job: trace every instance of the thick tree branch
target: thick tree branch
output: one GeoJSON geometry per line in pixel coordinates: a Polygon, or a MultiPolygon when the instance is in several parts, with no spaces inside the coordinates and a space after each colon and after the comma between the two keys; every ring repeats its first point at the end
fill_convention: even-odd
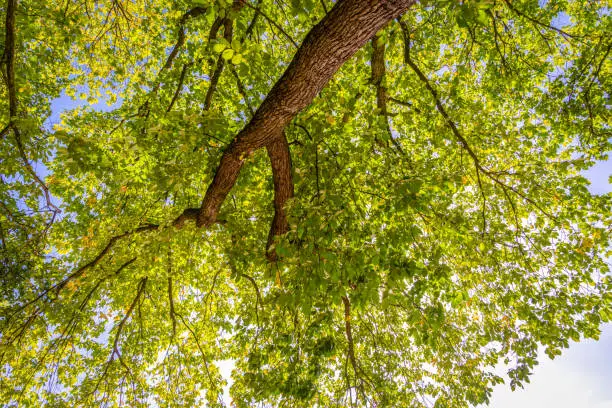
{"type": "Polygon", "coordinates": [[[291,172],[291,160],[289,146],[284,132],[280,133],[279,137],[266,146],[267,151],[271,161],[274,187],[274,205],[275,213],[268,237],[266,249],[267,256],[270,261],[275,261],[277,258],[276,252],[270,249],[274,242],[274,237],[285,234],[289,229],[285,209],[286,201],[294,196],[294,187],[291,172]]]}
{"type": "MultiPolygon", "coordinates": [[[[267,151],[271,164],[273,174],[274,188],[274,202],[275,214],[271,226],[266,247],[266,252],[267,258],[271,261],[275,261],[277,258],[275,251],[270,249],[274,241],[274,237],[286,233],[289,229],[284,209],[287,199],[293,197],[294,193],[294,188],[291,171],[291,159],[289,146],[284,131],[281,136],[282,140],[268,145],[267,151]]],[[[251,115],[255,114],[248,101],[246,90],[241,82],[237,72],[231,67],[234,75],[236,79],[239,91],[246,103],[251,115]]],[[[317,187],[318,185],[318,168],[317,170],[317,187]]]]}
{"type": "Polygon", "coordinates": [[[346,61],[389,21],[399,16],[415,3],[415,0],[343,0],[337,2],[331,11],[309,32],[286,71],[274,86],[249,123],[235,138],[225,151],[212,183],[208,187],[198,215],[197,225],[206,227],[215,222],[222,204],[235,182],[247,155],[256,150],[269,144],[282,133],[285,126],[303,109],[308,106],[342,64],[346,61]]]}

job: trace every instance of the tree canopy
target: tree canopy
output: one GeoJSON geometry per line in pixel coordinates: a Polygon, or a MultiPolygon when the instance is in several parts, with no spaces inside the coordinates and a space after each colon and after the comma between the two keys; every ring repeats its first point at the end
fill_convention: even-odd
{"type": "Polygon", "coordinates": [[[233,360],[231,403],[237,406],[347,406],[466,407],[488,402],[493,385],[523,386],[542,348],[553,358],[573,340],[598,337],[600,324],[612,318],[610,255],[611,195],[591,195],[582,173],[612,150],[609,119],[612,24],[607,0],[276,0],[3,0],[0,103],[0,377],[0,402],[7,406],[223,406],[225,380],[218,369],[222,360],[233,360]],[[86,102],[49,124],[52,101],[67,95],[86,102]]]}

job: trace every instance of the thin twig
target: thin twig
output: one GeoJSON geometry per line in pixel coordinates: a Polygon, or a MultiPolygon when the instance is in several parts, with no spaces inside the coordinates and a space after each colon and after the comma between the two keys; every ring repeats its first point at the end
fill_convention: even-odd
{"type": "Polygon", "coordinates": [[[298,50],[299,46],[295,40],[277,23],[263,12],[261,8],[253,6],[247,2],[243,3],[248,7],[254,10],[260,14],[272,25],[276,28],[291,42],[293,46],[298,50]]]}
{"type": "Polygon", "coordinates": [[[509,0],[504,0],[510,9],[518,15],[525,18],[531,22],[544,28],[550,29],[555,31],[565,37],[574,38],[578,38],[580,37],[570,34],[563,30],[548,24],[543,23],[540,21],[526,14],[515,8],[509,0]]]}

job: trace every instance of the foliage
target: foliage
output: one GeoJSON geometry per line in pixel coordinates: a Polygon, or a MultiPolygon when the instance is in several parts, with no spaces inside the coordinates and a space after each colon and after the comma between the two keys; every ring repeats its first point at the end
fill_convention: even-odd
{"type": "Polygon", "coordinates": [[[106,0],[7,0],[16,3],[14,80],[18,111],[12,115],[6,40],[0,103],[0,205],[2,283],[0,305],[0,400],[7,406],[187,406],[224,404],[220,360],[235,360],[231,396],[235,405],[336,406],[355,405],[460,407],[487,402],[493,385],[507,381],[513,389],[527,382],[541,345],[552,358],[572,340],[598,337],[600,324],[612,318],[609,258],[611,195],[591,195],[581,172],[607,156],[611,142],[609,123],[611,22],[607,1],[507,0],[422,1],[386,27],[342,67],[314,101],[284,128],[290,146],[295,197],[287,202],[289,232],[275,239],[276,262],[266,259],[266,242],[274,210],[271,165],[263,149],[253,152],[222,207],[218,222],[207,229],[175,222],[185,209],[199,206],[224,151],[280,77],[310,29],[335,5],[329,0],[278,1],[178,0],[174,2],[106,0]],[[88,102],[49,126],[51,101],[63,94],[88,102]],[[228,36],[220,21],[233,23],[233,35],[228,36]],[[375,58],[383,53],[382,71],[375,72],[375,58]],[[503,377],[496,375],[500,362],[509,369],[503,377]]]}

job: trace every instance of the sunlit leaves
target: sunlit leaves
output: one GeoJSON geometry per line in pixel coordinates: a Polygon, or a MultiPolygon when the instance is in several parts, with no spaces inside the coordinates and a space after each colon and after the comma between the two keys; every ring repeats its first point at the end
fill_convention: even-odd
{"type": "MultiPolygon", "coordinates": [[[[384,84],[388,97],[388,118],[377,107],[377,88],[371,82],[371,45],[357,52],[313,102],[284,130],[291,147],[295,196],[288,204],[289,232],[275,239],[276,264],[265,260],[265,246],[273,211],[273,180],[265,150],[244,155],[245,167],[221,209],[220,223],[202,231],[188,221],[179,229],[170,224],[187,208],[198,208],[224,149],[245,124],[292,59],[297,44],[334,3],[327,1],[250,2],[240,9],[228,1],[20,2],[18,17],[17,82],[21,115],[13,119],[22,132],[28,158],[45,169],[46,183],[63,212],[49,227],[49,214],[41,212],[40,190],[28,178],[10,135],[1,140],[0,220],[2,245],[1,349],[4,382],[0,395],[10,405],[184,405],[225,405],[219,360],[231,359],[235,364],[231,397],[237,406],[266,404],[295,406],[374,405],[460,407],[487,402],[493,386],[504,381],[495,368],[505,363],[507,384],[514,389],[528,381],[540,346],[553,358],[572,341],[598,337],[600,323],[612,320],[609,268],[611,196],[590,194],[582,172],[609,153],[609,14],[604,1],[501,1],[423,2],[401,18],[408,29],[409,53],[438,97],[406,62],[404,32],[392,21],[377,38],[387,45],[384,84]],[[86,106],[65,112],[55,126],[43,126],[52,100],[62,93],[88,101],[86,106]],[[193,6],[207,9],[184,23],[184,41],[170,65],[167,61],[179,38],[182,18],[193,6]],[[206,112],[204,104],[219,59],[226,65],[206,112]],[[226,17],[233,23],[233,41],[224,39],[226,17]],[[113,106],[91,106],[97,99],[113,106]],[[467,143],[457,139],[450,122],[467,143]]],[[[6,98],[0,98],[2,126],[9,122],[6,98]]]]}

